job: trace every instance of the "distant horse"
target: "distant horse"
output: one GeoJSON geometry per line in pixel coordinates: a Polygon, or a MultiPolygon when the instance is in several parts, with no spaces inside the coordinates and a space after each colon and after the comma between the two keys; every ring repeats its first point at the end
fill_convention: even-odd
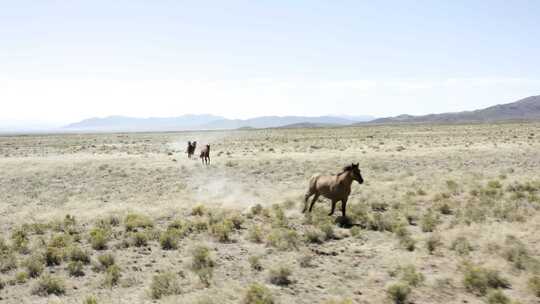
{"type": "Polygon", "coordinates": [[[360,184],[364,183],[361,175],[358,163],[344,167],[342,172],[336,175],[324,175],[316,174],[311,177],[309,183],[309,188],[305,196],[305,204],[302,212],[305,213],[308,205],[308,200],[313,194],[314,196],[308,211],[311,212],[314,205],[320,195],[327,198],[332,202],[330,215],[333,215],[337,202],[341,200],[342,214],[344,218],[346,215],[346,204],[351,191],[351,185],[354,179],[360,184]]]}
{"type": "Polygon", "coordinates": [[[206,145],[201,149],[200,153],[200,157],[202,161],[203,164],[207,164],[207,166],[210,162],[210,145],[206,145]]]}
{"type": "Polygon", "coordinates": [[[187,150],[188,158],[192,158],[190,157],[194,154],[196,147],[197,142],[195,140],[192,144],[190,141],[188,141],[188,145],[187,150]]]}

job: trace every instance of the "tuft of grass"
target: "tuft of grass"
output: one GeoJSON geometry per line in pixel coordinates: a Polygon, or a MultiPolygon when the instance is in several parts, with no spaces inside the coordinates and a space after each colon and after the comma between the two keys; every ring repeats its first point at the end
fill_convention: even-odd
{"type": "Polygon", "coordinates": [[[111,265],[106,269],[105,276],[103,283],[103,286],[110,288],[114,287],[114,286],[118,285],[119,281],[121,277],[121,270],[119,266],[117,265],[111,265]]]}
{"type": "Polygon", "coordinates": [[[503,253],[504,258],[512,263],[513,267],[519,270],[534,269],[532,270],[540,268],[540,263],[534,258],[530,256],[529,252],[524,244],[520,240],[513,236],[509,235],[506,239],[505,244],[507,246],[503,253]]]}
{"type": "Polygon", "coordinates": [[[326,234],[320,229],[315,227],[308,227],[305,232],[305,237],[307,242],[310,243],[314,243],[319,244],[323,243],[326,238],[326,234]]]}
{"type": "Polygon", "coordinates": [[[387,289],[387,294],[389,298],[393,303],[398,304],[405,304],[412,290],[411,289],[408,284],[402,283],[395,283],[397,284],[390,285],[387,289]]]}
{"type": "Polygon", "coordinates": [[[142,229],[154,227],[154,225],[153,221],[147,216],[141,214],[131,213],[126,216],[126,217],[124,221],[124,224],[126,231],[135,231],[139,228],[144,228],[142,229]]]}
{"type": "Polygon", "coordinates": [[[40,276],[44,269],[44,262],[42,257],[37,255],[34,255],[30,257],[25,261],[25,265],[29,276],[33,278],[40,276]]]}
{"type": "Polygon", "coordinates": [[[64,257],[64,252],[62,249],[50,246],[46,248],[45,255],[45,262],[47,266],[52,266],[59,265],[61,264],[64,257]]]}
{"type": "Polygon", "coordinates": [[[192,258],[191,269],[194,273],[198,275],[201,282],[208,286],[210,285],[210,282],[213,276],[213,269],[215,265],[214,261],[210,255],[210,249],[204,245],[200,245],[193,248],[191,252],[192,258]]]}
{"type": "Polygon", "coordinates": [[[405,266],[400,269],[401,275],[401,280],[411,286],[415,287],[419,286],[424,282],[425,278],[423,274],[417,271],[415,266],[413,265],[409,265],[405,266]]]}
{"type": "Polygon", "coordinates": [[[433,254],[442,244],[441,238],[440,236],[436,234],[431,234],[427,239],[425,244],[426,246],[427,251],[428,249],[429,254],[433,254]]]}
{"type": "Polygon", "coordinates": [[[472,251],[475,249],[465,236],[459,236],[452,242],[451,246],[451,250],[455,251],[460,255],[467,255],[472,251]]]}
{"type": "Polygon", "coordinates": [[[0,272],[5,273],[10,271],[16,269],[18,265],[16,256],[13,252],[9,251],[5,251],[5,252],[0,253],[0,272]]]}
{"type": "Polygon", "coordinates": [[[540,276],[532,276],[528,281],[528,287],[529,289],[535,296],[540,298],[540,276]]]}
{"type": "Polygon", "coordinates": [[[89,264],[90,262],[90,254],[88,251],[84,250],[77,246],[73,247],[71,247],[68,252],[68,256],[71,261],[78,261],[83,263],[84,264],[89,264]]]}
{"type": "Polygon", "coordinates": [[[83,275],[85,274],[83,269],[84,268],[84,264],[80,261],[72,261],[68,264],[67,268],[70,276],[77,277],[85,276],[83,275]]]}
{"type": "Polygon", "coordinates": [[[53,294],[59,296],[65,294],[65,282],[61,278],[46,274],[42,275],[34,287],[32,293],[38,295],[43,296],[47,296],[53,294]]]}
{"type": "Polygon", "coordinates": [[[93,296],[87,296],[83,302],[83,304],[98,304],[98,303],[97,299],[93,296]]]}
{"type": "Polygon", "coordinates": [[[275,285],[281,286],[285,286],[290,284],[291,282],[290,278],[289,278],[292,273],[292,271],[286,266],[280,266],[276,268],[270,269],[269,274],[269,282],[275,285]]]}
{"type": "Polygon", "coordinates": [[[135,232],[132,236],[132,242],[135,247],[143,247],[147,246],[148,242],[148,238],[147,233],[143,232],[135,232]]]}
{"type": "Polygon", "coordinates": [[[106,269],[114,265],[115,263],[115,256],[110,253],[106,253],[98,256],[98,260],[101,269],[106,269]]]}
{"type": "Polygon", "coordinates": [[[109,240],[109,232],[102,228],[96,227],[91,230],[90,231],[89,236],[89,240],[91,244],[91,247],[95,250],[102,250],[107,249],[107,244],[109,240]]]}
{"type": "Polygon", "coordinates": [[[497,270],[486,269],[476,266],[472,266],[468,265],[466,268],[463,281],[465,287],[469,292],[480,295],[485,295],[490,288],[496,289],[499,288],[508,288],[510,285],[509,281],[505,278],[503,278],[497,270]]]}
{"type": "Polygon", "coordinates": [[[206,209],[202,204],[198,204],[192,208],[191,215],[196,216],[202,216],[206,213],[206,209]]]}
{"type": "Polygon", "coordinates": [[[272,304],[276,303],[270,290],[265,286],[257,283],[253,283],[247,288],[246,293],[243,299],[242,304],[272,304]]]}
{"type": "Polygon", "coordinates": [[[439,224],[439,220],[434,212],[430,210],[422,216],[421,221],[421,230],[424,232],[432,232],[437,228],[435,227],[439,224]]]}
{"type": "Polygon", "coordinates": [[[298,249],[299,241],[298,234],[294,230],[286,228],[280,228],[276,229],[272,229],[267,239],[267,244],[280,250],[284,251],[289,250],[298,249]]]}
{"type": "Polygon", "coordinates": [[[234,225],[233,224],[229,219],[225,219],[223,220],[218,222],[211,225],[209,229],[210,234],[215,237],[218,241],[223,243],[230,242],[231,240],[231,234],[233,230],[234,225]]]}
{"type": "Polygon", "coordinates": [[[490,290],[487,295],[487,303],[490,304],[511,304],[511,301],[502,291],[498,290],[490,290]]]}
{"type": "Polygon", "coordinates": [[[174,250],[178,248],[178,234],[173,230],[168,230],[162,233],[161,234],[159,240],[161,248],[165,250],[174,250]]]}
{"type": "Polygon", "coordinates": [[[171,272],[164,272],[166,273],[157,274],[152,277],[152,281],[150,285],[150,294],[153,299],[159,299],[165,296],[180,294],[181,290],[177,275],[171,272]]]}
{"type": "Polygon", "coordinates": [[[29,274],[25,271],[21,271],[17,273],[16,272],[15,278],[15,282],[18,284],[23,284],[27,282],[29,278],[29,274]]]}
{"type": "Polygon", "coordinates": [[[263,267],[260,260],[261,260],[261,256],[257,255],[253,255],[248,258],[248,262],[250,263],[251,269],[255,271],[259,271],[263,270],[263,267]]]}
{"type": "Polygon", "coordinates": [[[261,224],[253,224],[248,230],[248,234],[247,236],[248,240],[249,240],[255,243],[262,243],[264,238],[264,232],[261,224]]]}

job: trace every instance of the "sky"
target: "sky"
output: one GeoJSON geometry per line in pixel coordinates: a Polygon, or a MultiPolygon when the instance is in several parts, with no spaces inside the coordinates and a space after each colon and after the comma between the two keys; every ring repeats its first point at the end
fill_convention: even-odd
{"type": "Polygon", "coordinates": [[[244,118],[266,115],[371,115],[379,117],[403,114],[422,114],[476,109],[540,94],[540,1],[253,1],[142,1],[62,0],[10,1],[0,0],[0,126],[35,125],[58,126],[90,117],[114,115],[170,117],[185,114],[208,113],[233,118],[244,118]]]}

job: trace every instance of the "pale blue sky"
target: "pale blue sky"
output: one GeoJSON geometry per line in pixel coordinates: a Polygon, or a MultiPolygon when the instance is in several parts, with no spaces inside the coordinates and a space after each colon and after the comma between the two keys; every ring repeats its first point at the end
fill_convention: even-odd
{"type": "Polygon", "coordinates": [[[416,114],[473,109],[513,101],[540,92],[540,1],[375,1],[314,1],[4,1],[0,1],[0,121],[38,121],[59,124],[93,116],[117,115],[150,116],[172,116],[190,113],[209,113],[241,118],[262,115],[312,115],[339,114],[388,116],[404,113],[416,114]]]}

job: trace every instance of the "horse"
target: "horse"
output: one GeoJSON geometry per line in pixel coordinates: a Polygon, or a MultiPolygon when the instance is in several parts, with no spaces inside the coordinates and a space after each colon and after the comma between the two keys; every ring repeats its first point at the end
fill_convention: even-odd
{"type": "Polygon", "coordinates": [[[309,198],[314,195],[309,208],[310,213],[315,203],[321,195],[331,200],[331,210],[328,215],[330,216],[334,214],[335,208],[338,201],[341,201],[342,215],[344,219],[346,216],[346,204],[351,191],[351,185],[354,180],[361,184],[364,182],[359,167],[359,163],[355,164],[354,163],[345,167],[341,173],[334,175],[324,175],[316,174],[311,177],[309,181],[309,187],[304,199],[304,208],[302,213],[306,213],[309,198]]]}
{"type": "Polygon", "coordinates": [[[201,149],[200,153],[200,157],[202,161],[203,164],[207,164],[207,166],[210,162],[210,145],[206,145],[201,149]]]}
{"type": "Polygon", "coordinates": [[[195,140],[192,144],[190,141],[188,141],[188,145],[187,150],[188,158],[192,158],[190,157],[194,154],[196,147],[197,142],[195,140]]]}

